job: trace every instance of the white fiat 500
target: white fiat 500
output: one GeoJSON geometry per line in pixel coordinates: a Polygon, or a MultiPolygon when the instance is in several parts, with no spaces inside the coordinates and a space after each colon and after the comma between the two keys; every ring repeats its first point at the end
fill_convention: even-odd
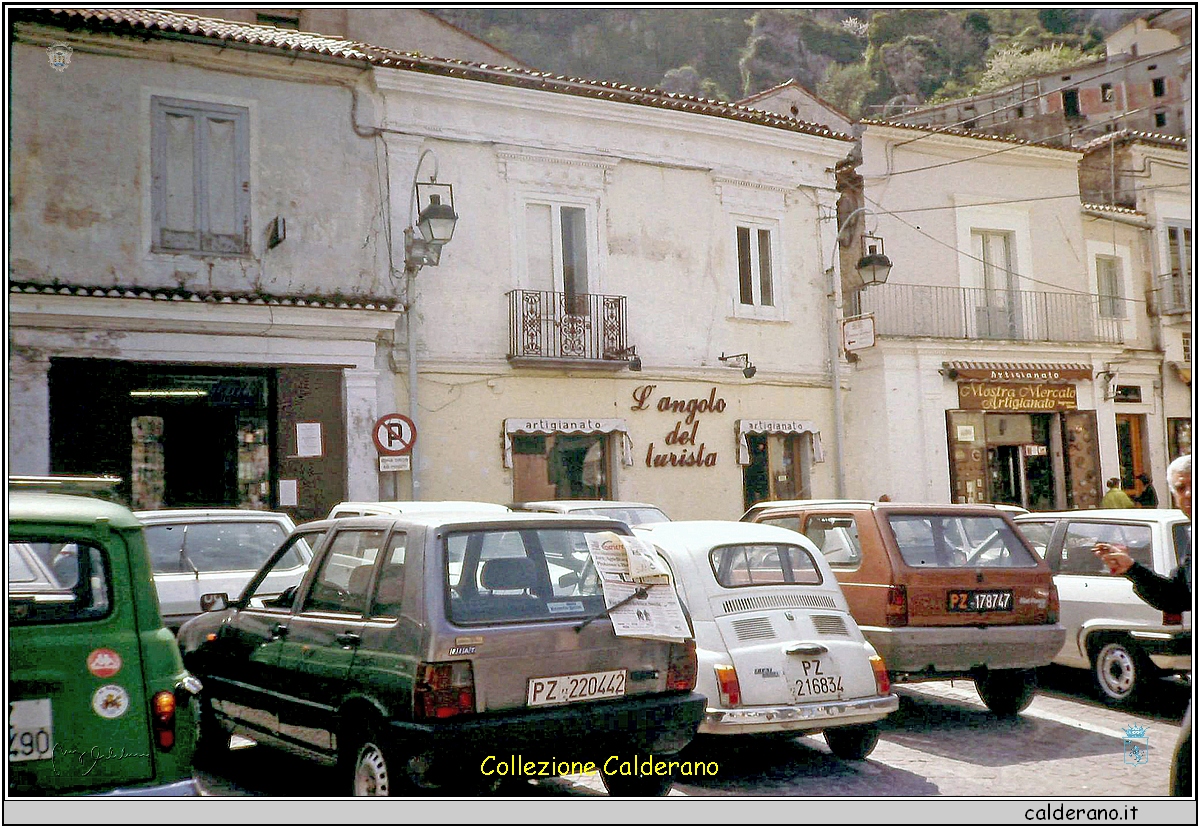
{"type": "Polygon", "coordinates": [[[823,556],[805,536],[776,526],[727,521],[678,521],[637,528],[634,534],[654,545],[669,564],[694,626],[699,665],[697,689],[709,699],[700,732],[711,734],[746,734],[791,732],[797,735],[822,731],[831,752],[844,759],[865,759],[879,739],[879,721],[898,708],[898,697],[891,693],[885,665],[858,629],[837,582],[823,556]]]}

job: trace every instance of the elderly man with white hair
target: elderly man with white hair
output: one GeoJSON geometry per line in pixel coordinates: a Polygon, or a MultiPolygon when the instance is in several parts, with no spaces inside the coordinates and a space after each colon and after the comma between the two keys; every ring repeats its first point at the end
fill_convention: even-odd
{"type": "MultiPolygon", "coordinates": [[[[1192,572],[1190,552],[1170,575],[1164,578],[1131,558],[1123,546],[1098,542],[1093,549],[1113,574],[1123,575],[1133,582],[1135,592],[1150,605],[1165,612],[1183,612],[1192,610],[1192,572]]],[[[1170,796],[1191,797],[1191,754],[1192,718],[1190,703],[1182,723],[1172,762],[1170,781],[1170,796]]],[[[1191,454],[1180,456],[1169,465],[1167,474],[1168,482],[1178,508],[1191,518],[1192,476],[1191,454]]]]}

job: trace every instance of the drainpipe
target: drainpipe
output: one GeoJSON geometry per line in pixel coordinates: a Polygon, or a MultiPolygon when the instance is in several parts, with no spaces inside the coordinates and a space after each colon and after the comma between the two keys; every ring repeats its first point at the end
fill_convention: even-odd
{"type": "MultiPolygon", "coordinates": [[[[415,309],[416,268],[406,266],[405,309],[405,326],[407,361],[407,378],[409,403],[408,410],[413,422],[417,422],[418,400],[418,367],[413,316],[415,309]]],[[[411,500],[420,501],[419,462],[420,440],[414,440],[410,452],[410,462],[411,500]]]]}
{"type": "Polygon", "coordinates": [[[841,500],[844,496],[844,440],[843,395],[841,379],[841,332],[840,327],[842,300],[839,269],[837,265],[838,241],[835,240],[834,257],[827,271],[830,282],[829,290],[830,308],[829,343],[833,397],[834,437],[836,460],[834,468],[835,478],[835,497],[841,500]]]}

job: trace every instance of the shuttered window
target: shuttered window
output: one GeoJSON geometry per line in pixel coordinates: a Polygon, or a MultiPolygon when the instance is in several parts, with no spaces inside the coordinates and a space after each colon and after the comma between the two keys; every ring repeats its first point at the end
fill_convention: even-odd
{"type": "Polygon", "coordinates": [[[223,255],[248,253],[250,232],[249,133],[249,111],[245,108],[154,97],[152,101],[153,247],[155,251],[223,255]]]}

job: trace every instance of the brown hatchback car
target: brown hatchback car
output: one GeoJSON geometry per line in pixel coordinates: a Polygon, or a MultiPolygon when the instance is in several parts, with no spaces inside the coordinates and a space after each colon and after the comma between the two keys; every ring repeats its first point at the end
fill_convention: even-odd
{"type": "Polygon", "coordinates": [[[972,677],[984,704],[998,715],[1014,715],[1029,705],[1036,690],[1035,668],[1049,663],[1064,642],[1065,630],[1058,622],[1058,598],[1048,565],[1031,550],[1006,513],[986,505],[920,505],[839,500],[763,502],[752,507],[741,519],[780,526],[805,534],[821,549],[840,583],[856,623],[887,664],[893,682],[972,677]]]}

